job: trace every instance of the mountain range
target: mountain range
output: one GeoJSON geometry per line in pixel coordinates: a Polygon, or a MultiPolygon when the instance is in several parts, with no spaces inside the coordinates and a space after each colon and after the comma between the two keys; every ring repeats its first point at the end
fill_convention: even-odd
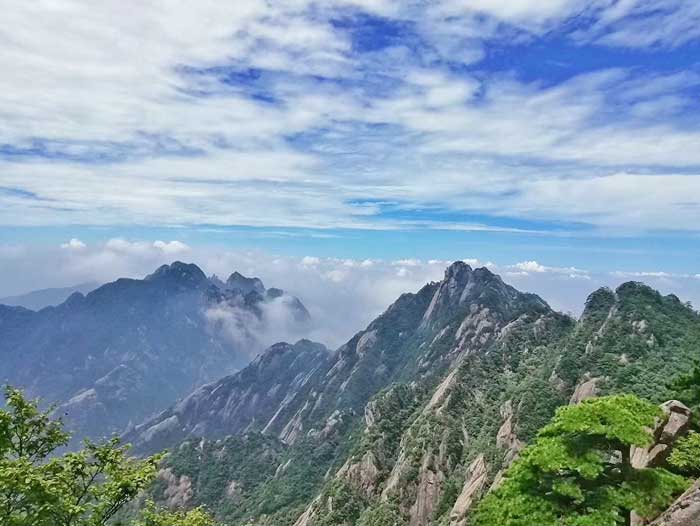
{"type": "Polygon", "coordinates": [[[428,284],[415,294],[404,294],[365,329],[332,353],[309,341],[272,346],[245,369],[199,389],[158,416],[134,428],[126,437],[141,454],[169,448],[171,452],[152,496],[169,504],[207,505],[229,524],[257,524],[309,526],[376,524],[367,518],[383,513],[410,526],[468,525],[470,509],[483,493],[500,480],[505,469],[560,406],[602,394],[630,392],[659,403],[668,397],[668,379],[690,367],[700,348],[700,317],[674,295],[663,296],[640,282],[624,283],[615,290],[601,289],[590,294],[580,320],[553,311],[541,297],[517,291],[487,269],[456,262],[447,269],[443,281],[428,284]]]}
{"type": "Polygon", "coordinates": [[[86,294],[99,287],[100,284],[96,282],[89,282],[67,287],[41,289],[18,295],[0,298],[0,305],[13,306],[17,306],[32,310],[39,310],[45,307],[58,305],[62,303],[75,292],[86,294]]]}
{"type": "Polygon", "coordinates": [[[261,336],[267,329],[267,309],[274,306],[277,320],[281,309],[290,325],[302,330],[309,320],[309,313],[300,301],[278,289],[266,289],[258,278],[247,278],[236,272],[224,283],[215,276],[208,278],[197,265],[176,262],[161,267],[144,279],[121,279],[104,285],[84,295],[77,291],[60,305],[35,311],[20,307],[0,306],[0,382],[23,388],[32,396],[38,396],[48,403],[57,404],[56,413],[63,417],[76,440],[86,437],[97,438],[123,432],[130,426],[163,409],[198,386],[244,367],[261,348],[261,336]]]}
{"type": "Polygon", "coordinates": [[[277,289],[266,289],[260,280],[233,273],[226,281],[205,275],[197,266],[176,262],[141,280],[117,280],[84,296],[76,293],[63,304],[35,312],[17,307],[0,307],[0,376],[60,405],[57,409],[82,436],[102,436],[118,432],[138,456],[169,450],[149,497],[174,508],[204,505],[227,525],[312,526],[467,526],[475,503],[502,480],[504,472],[559,408],[594,396],[625,392],[660,404],[672,395],[668,381],[688,369],[700,355],[700,315],[674,295],[665,296],[638,281],[592,291],[578,320],[554,310],[538,295],[518,291],[489,270],[457,261],[446,269],[443,279],[401,296],[364,329],[334,351],[306,339],[275,343],[263,350],[262,330],[278,335],[279,315],[268,320],[267,309],[283,307],[292,326],[303,329],[310,316],[300,301],[277,289]]]}

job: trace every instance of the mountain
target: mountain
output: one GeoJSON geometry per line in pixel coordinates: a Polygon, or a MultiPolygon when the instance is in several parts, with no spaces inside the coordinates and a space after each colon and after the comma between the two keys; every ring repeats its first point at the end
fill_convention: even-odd
{"type": "Polygon", "coordinates": [[[165,408],[198,386],[244,367],[260,349],[262,336],[267,329],[266,309],[274,305],[286,313],[290,324],[302,330],[309,314],[299,300],[274,289],[266,290],[262,285],[247,294],[213,282],[195,265],[176,262],[161,267],[142,280],[122,279],[102,286],[87,294],[74,293],[64,303],[35,312],[19,307],[0,306],[0,382],[22,387],[32,396],[39,396],[46,402],[59,404],[56,412],[63,416],[76,438],[97,437],[123,432],[130,424],[139,422],[165,408]]]}
{"type": "Polygon", "coordinates": [[[655,402],[665,400],[667,380],[688,368],[700,349],[700,317],[674,296],[664,296],[641,283],[625,283],[615,290],[601,289],[590,295],[580,321],[553,311],[540,297],[515,290],[486,268],[474,269],[459,261],[448,268],[442,281],[428,284],[415,294],[403,294],[389,309],[335,352],[296,370],[266,369],[275,361],[262,358],[254,367],[212,385],[138,429],[137,443],[143,451],[168,446],[173,452],[166,461],[166,473],[152,495],[161,500],[175,491],[174,481],[189,488],[185,505],[206,504],[228,523],[311,526],[396,524],[414,526],[468,524],[470,510],[484,492],[501,479],[504,470],[560,406],[599,394],[631,391],[655,402]],[[227,439],[265,445],[233,467],[212,461],[225,456],[227,439]],[[243,378],[277,378],[273,386],[244,382],[243,378]],[[250,481],[246,474],[258,464],[266,475],[250,481]],[[251,401],[263,400],[259,419],[251,401]],[[175,432],[157,433],[171,424],[175,432]]]}
{"type": "Polygon", "coordinates": [[[125,441],[133,443],[138,450],[146,449],[150,452],[156,452],[178,443],[185,439],[203,436],[216,439],[233,434],[242,434],[252,431],[264,432],[288,397],[303,388],[316,370],[325,368],[331,357],[330,351],[322,345],[305,340],[301,340],[295,344],[279,343],[272,346],[258,356],[243,370],[212,383],[202,386],[177,404],[143,425],[138,426],[124,437],[125,441]]]}
{"type": "Polygon", "coordinates": [[[50,288],[33,291],[24,294],[0,298],[0,305],[15,306],[23,307],[30,310],[39,310],[48,306],[55,306],[64,302],[68,297],[77,292],[86,294],[98,287],[100,283],[90,282],[69,287],[57,288],[50,288]]]}
{"type": "Polygon", "coordinates": [[[259,294],[265,293],[265,289],[262,282],[259,278],[248,278],[235,271],[226,281],[226,288],[227,288],[233,291],[237,291],[245,295],[253,291],[259,294]]]}
{"type": "MultiPolygon", "coordinates": [[[[242,412],[230,409],[249,406],[246,400],[260,398],[258,391],[241,384],[241,378],[264,376],[259,369],[269,363],[263,360],[238,374],[199,391],[186,399],[191,402],[170,409],[155,419],[137,428],[137,434],[128,436],[141,451],[152,451],[165,447],[174,448],[180,438],[202,436],[215,441],[225,434],[257,432],[276,439],[286,446],[285,460],[289,465],[260,487],[253,500],[264,494],[284,494],[276,513],[289,518],[291,508],[300,512],[323,484],[324,477],[342,465],[362,430],[363,414],[368,411],[380,414],[384,396],[418,407],[419,399],[438,386],[442,378],[470,356],[488,353],[492,348],[507,353],[520,341],[537,346],[559,340],[574,325],[571,319],[555,312],[538,296],[519,292],[485,268],[474,269],[459,261],[448,268],[442,281],[428,284],[415,294],[404,294],[368,327],[323,360],[313,360],[313,366],[302,373],[287,368],[279,377],[279,384],[291,387],[282,395],[276,392],[277,405],[266,409],[254,426],[248,425],[249,419],[240,420],[242,412]],[[302,488],[297,492],[289,491],[290,487],[302,488]]],[[[411,412],[403,408],[391,419],[411,412]]],[[[399,432],[401,423],[397,422],[393,432],[399,432]]],[[[267,387],[263,384],[260,392],[267,393],[267,387]]]]}
{"type": "MultiPolygon", "coordinates": [[[[473,270],[461,261],[448,269],[442,282],[428,284],[416,294],[404,294],[384,313],[339,349],[328,359],[315,361],[303,383],[294,386],[263,427],[266,433],[277,435],[284,442],[293,443],[309,429],[331,418],[340,418],[360,412],[371,397],[393,382],[417,378],[433,378],[460,358],[488,347],[497,339],[499,331],[522,317],[529,323],[539,320],[542,325],[569,323],[568,318],[553,312],[542,299],[534,295],[520,293],[485,268],[473,270]]],[[[204,411],[199,415],[190,413],[190,418],[204,418],[188,425],[194,429],[211,429],[216,427],[209,419],[216,416],[210,403],[197,404],[204,411]]],[[[224,386],[241,381],[239,376],[254,377],[266,363],[251,363],[256,373],[246,370],[231,378],[225,378],[216,384],[217,394],[224,386]]],[[[227,415],[228,421],[216,425],[225,429],[239,429],[238,414],[227,415]]],[[[165,412],[149,424],[158,425],[179,411],[175,408],[170,412],[165,412]]],[[[235,390],[232,394],[237,404],[239,392],[235,390]]],[[[296,376],[300,371],[288,370],[289,375],[296,376]]],[[[201,399],[200,391],[191,397],[201,399]]],[[[279,381],[288,381],[284,373],[279,381]]]]}

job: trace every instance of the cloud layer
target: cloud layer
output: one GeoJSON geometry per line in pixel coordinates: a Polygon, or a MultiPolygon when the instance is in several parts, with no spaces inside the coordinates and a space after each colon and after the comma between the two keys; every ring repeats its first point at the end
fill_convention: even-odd
{"type": "Polygon", "coordinates": [[[235,225],[329,228],[497,228],[499,218],[550,225],[571,224],[598,230],[698,230],[700,202],[700,123],[697,100],[700,80],[697,66],[680,58],[691,55],[700,33],[700,6],[693,0],[483,1],[390,2],[382,0],[304,0],[173,3],[161,1],[92,3],[63,1],[18,3],[4,10],[0,38],[0,224],[17,226],[66,224],[235,225]],[[478,221],[441,220],[440,213],[478,215],[478,221]],[[498,62],[500,56],[532,57],[532,63],[498,62]]]}
{"type": "MultiPolygon", "coordinates": [[[[76,239],[54,248],[39,248],[26,245],[0,245],[0,297],[39,288],[64,286],[91,281],[106,282],[121,277],[143,277],[160,265],[177,259],[198,263],[206,273],[225,277],[237,270],[245,275],[261,277],[267,287],[279,287],[300,298],[312,315],[312,323],[302,335],[288,319],[281,305],[272,305],[268,311],[266,325],[257,327],[247,319],[247,324],[262,345],[277,339],[292,339],[305,336],[333,346],[340,345],[382,312],[404,292],[415,292],[427,282],[440,280],[449,261],[408,259],[399,260],[349,259],[324,258],[311,255],[301,257],[277,256],[259,252],[190,247],[178,241],[133,241],[117,238],[104,242],[87,244],[76,239]]],[[[593,272],[580,268],[547,266],[531,260],[516,262],[486,262],[464,258],[473,267],[486,266],[520,290],[538,293],[556,309],[579,314],[588,294],[600,286],[616,286],[628,280],[643,281],[665,293],[675,293],[683,300],[700,306],[700,274],[675,274],[650,270],[646,272],[593,272]]],[[[210,312],[211,320],[225,328],[233,339],[251,336],[236,330],[242,323],[238,313],[229,309],[210,312]]]]}

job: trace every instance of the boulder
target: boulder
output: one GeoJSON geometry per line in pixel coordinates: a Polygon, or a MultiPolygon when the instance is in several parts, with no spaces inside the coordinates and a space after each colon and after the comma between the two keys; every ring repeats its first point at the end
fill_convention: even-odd
{"type": "Polygon", "coordinates": [[[700,525],[700,479],[670,506],[671,507],[659,517],[651,523],[651,526],[695,526],[700,525]]]}
{"type": "Polygon", "coordinates": [[[662,409],[667,416],[664,426],[660,428],[660,432],[658,435],[658,442],[664,444],[671,444],[680,436],[686,433],[690,422],[691,412],[689,408],[679,401],[674,400],[670,400],[661,405],[662,409]]]}
{"type": "Polygon", "coordinates": [[[677,439],[686,434],[689,426],[691,414],[691,410],[679,401],[671,400],[661,405],[665,417],[659,420],[653,431],[654,443],[647,448],[632,447],[630,453],[632,466],[637,469],[641,469],[649,467],[657,467],[663,465],[671,451],[671,447],[677,439]]]}

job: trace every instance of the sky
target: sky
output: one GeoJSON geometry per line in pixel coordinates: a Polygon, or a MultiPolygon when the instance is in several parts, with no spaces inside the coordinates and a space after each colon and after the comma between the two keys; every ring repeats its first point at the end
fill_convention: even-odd
{"type": "Polygon", "coordinates": [[[176,255],[161,247],[185,246],[195,262],[240,262],[254,252],[262,275],[279,258],[297,263],[314,257],[329,267],[315,268],[318,281],[338,261],[378,261],[371,276],[387,280],[403,267],[414,274],[410,287],[443,271],[427,262],[463,259],[492,264],[508,279],[551,298],[562,309],[575,311],[595,285],[639,278],[700,305],[700,4],[695,0],[323,0],[260,0],[173,2],[151,0],[86,2],[56,0],[7,3],[0,28],[0,249],[0,295],[129,273],[146,274],[145,261],[125,263],[124,254],[99,270],[80,263],[55,273],[45,258],[92,261],[87,255],[110,252],[118,242],[149,248],[154,261],[176,255]],[[410,268],[392,262],[421,261],[410,268]]]}

